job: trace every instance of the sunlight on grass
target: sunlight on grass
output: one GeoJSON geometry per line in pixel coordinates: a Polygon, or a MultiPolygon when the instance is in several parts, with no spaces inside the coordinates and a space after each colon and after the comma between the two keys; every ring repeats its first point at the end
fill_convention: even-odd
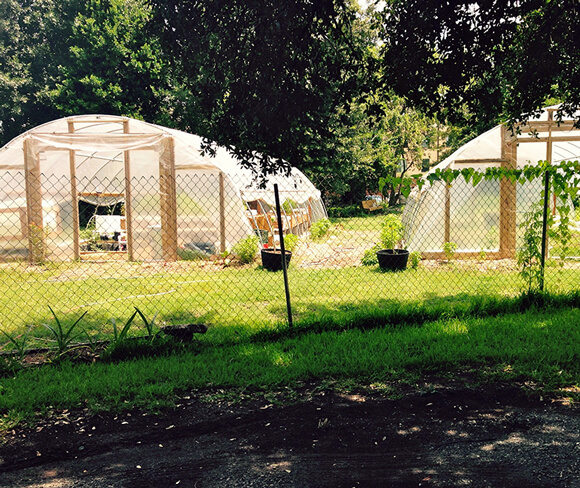
{"type": "Polygon", "coordinates": [[[580,310],[575,308],[544,312],[534,311],[491,318],[459,318],[402,326],[383,324],[379,327],[367,330],[353,329],[300,334],[295,337],[255,341],[250,338],[239,344],[222,345],[209,343],[197,353],[185,353],[159,358],[141,359],[114,364],[73,365],[66,363],[58,365],[21,371],[13,378],[0,378],[0,413],[7,415],[6,419],[25,418],[49,408],[68,408],[85,405],[95,409],[120,409],[138,406],[169,404],[176,393],[190,388],[221,387],[268,389],[294,385],[299,381],[334,379],[349,379],[367,384],[382,384],[387,392],[396,383],[417,374],[434,373],[449,374],[458,369],[471,368],[482,378],[526,379],[552,389],[569,387],[580,384],[580,327],[580,310]]]}

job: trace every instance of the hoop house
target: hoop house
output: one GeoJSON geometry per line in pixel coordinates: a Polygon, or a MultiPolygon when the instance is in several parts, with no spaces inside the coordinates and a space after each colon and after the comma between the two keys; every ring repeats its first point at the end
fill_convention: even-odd
{"type": "MultiPolygon", "coordinates": [[[[437,259],[444,257],[444,243],[457,243],[457,257],[476,257],[483,251],[489,259],[514,258],[519,242],[519,223],[532,204],[540,201],[543,183],[540,179],[523,184],[508,181],[482,180],[475,186],[459,177],[448,187],[442,181],[412,191],[403,214],[406,244],[410,250],[423,252],[423,257],[437,259]]],[[[456,169],[473,168],[482,172],[489,167],[517,168],[543,160],[556,164],[563,161],[580,159],[580,130],[574,129],[572,120],[554,121],[554,113],[557,107],[549,107],[536,119],[521,127],[519,133],[515,134],[503,125],[499,125],[472,140],[460,148],[431,170],[452,168],[456,169]]]]}
{"type": "Polygon", "coordinates": [[[299,170],[292,168],[290,175],[280,174],[268,177],[265,188],[261,188],[250,170],[244,168],[224,148],[219,148],[214,156],[203,155],[201,149],[202,139],[198,136],[124,117],[101,115],[83,115],[56,120],[37,127],[19,136],[0,149],[0,260],[24,258],[63,261],[83,258],[83,239],[79,219],[79,200],[98,205],[123,203],[124,215],[100,217],[96,230],[120,240],[128,260],[178,260],[183,252],[211,254],[223,251],[247,236],[255,233],[265,236],[275,245],[276,237],[269,231],[272,225],[271,210],[274,205],[273,184],[278,183],[281,201],[285,202],[284,232],[302,233],[315,221],[326,216],[320,193],[299,170]]]}

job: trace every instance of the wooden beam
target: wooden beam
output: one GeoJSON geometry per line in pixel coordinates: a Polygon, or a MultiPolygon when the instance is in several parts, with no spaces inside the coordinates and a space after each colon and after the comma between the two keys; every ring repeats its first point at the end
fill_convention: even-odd
{"type": "Polygon", "coordinates": [[[122,192],[78,192],[78,196],[81,197],[116,197],[116,198],[120,197],[124,197],[124,193],[122,192]]]}
{"type": "Polygon", "coordinates": [[[551,141],[556,142],[576,142],[580,141],[580,134],[575,136],[562,136],[560,137],[556,136],[552,136],[533,138],[517,138],[516,141],[518,143],[526,143],[547,142],[551,141]]]}
{"type": "MultiPolygon", "coordinates": [[[[77,184],[76,173],[76,165],[75,150],[69,150],[69,163],[70,187],[72,204],[73,236],[73,254],[75,260],[80,260],[81,255],[80,252],[80,223],[79,208],[77,184]]],[[[74,133],[74,122],[70,120],[67,121],[68,127],[68,133],[74,133]]]]}
{"type": "Polygon", "coordinates": [[[553,132],[571,131],[578,130],[578,128],[574,127],[574,121],[563,121],[558,124],[557,122],[552,122],[548,121],[532,121],[523,126],[519,127],[520,134],[518,134],[518,138],[522,134],[537,132],[547,132],[550,130],[553,132]]]}
{"type": "Polygon", "coordinates": [[[88,118],[76,117],[68,117],[67,120],[68,123],[121,123],[125,124],[129,119],[125,117],[120,117],[116,118],[112,117],[106,117],[98,118],[100,117],[88,118]]]}
{"type": "MultiPolygon", "coordinates": [[[[127,257],[128,261],[134,261],[133,230],[132,205],[132,191],[130,153],[130,151],[124,151],[123,155],[124,165],[124,193],[125,207],[126,229],[126,235],[127,257]]],[[[123,125],[123,133],[130,133],[129,120],[124,120],[123,125]]]]}
{"type": "MultiPolygon", "coordinates": [[[[516,184],[503,177],[500,181],[500,255],[504,258],[515,258],[516,248],[516,184]]],[[[517,166],[517,144],[516,139],[506,127],[502,124],[501,131],[501,157],[503,161],[501,168],[515,169],[517,166]]]]}
{"type": "Polygon", "coordinates": [[[32,264],[40,262],[44,260],[45,246],[42,201],[42,191],[40,167],[38,156],[32,153],[29,139],[25,138],[23,143],[24,155],[25,179],[26,202],[27,208],[27,231],[29,251],[29,260],[32,264]]]}
{"type": "Polygon", "coordinates": [[[160,184],[161,216],[161,226],[163,259],[166,261],[176,261],[178,257],[177,252],[177,210],[174,149],[174,141],[172,137],[165,138],[165,149],[160,157],[160,168],[159,172],[160,184]]]}
{"type": "Polygon", "coordinates": [[[444,243],[451,242],[451,185],[446,184],[445,189],[445,205],[444,226],[444,243]]]}

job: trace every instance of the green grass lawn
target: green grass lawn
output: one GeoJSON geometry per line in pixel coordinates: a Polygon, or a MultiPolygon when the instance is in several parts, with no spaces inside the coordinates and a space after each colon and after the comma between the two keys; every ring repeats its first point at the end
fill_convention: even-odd
{"type": "MultiPolygon", "coordinates": [[[[230,331],[268,329],[286,320],[286,306],[282,273],[272,273],[261,269],[258,263],[243,267],[227,267],[220,270],[208,270],[193,263],[181,262],[176,269],[159,264],[113,263],[76,263],[29,268],[16,265],[6,266],[0,270],[0,328],[12,334],[18,334],[32,327],[34,336],[46,336],[47,330],[41,325],[52,321],[48,306],[52,307],[64,324],[72,324],[83,312],[88,311],[80,325],[88,333],[100,338],[107,338],[112,331],[111,318],[124,323],[137,307],[150,317],[157,314],[158,324],[200,322],[230,331]]],[[[337,269],[301,268],[292,264],[288,273],[294,320],[309,320],[331,314],[338,317],[356,309],[374,309],[384,307],[385,303],[427,303],[435,300],[468,301],[473,297],[495,297],[516,296],[522,290],[522,283],[515,269],[481,270],[476,265],[457,262],[427,268],[423,266],[398,273],[382,273],[375,267],[346,267],[337,269]]],[[[575,290],[580,280],[580,268],[563,269],[558,266],[546,267],[547,290],[560,293],[575,290]]]]}
{"type": "MultiPolygon", "coordinates": [[[[12,370],[8,360],[0,384],[0,411],[6,426],[53,407],[89,406],[92,410],[171,405],[177,393],[194,388],[248,388],[259,391],[291,386],[300,381],[325,380],[392,385],[428,372],[446,375],[467,367],[481,375],[482,381],[497,377],[532,381],[547,389],[578,385],[579,319],[578,302],[580,270],[576,262],[549,261],[546,271],[546,286],[551,295],[541,301],[546,311],[526,311],[534,301],[520,295],[523,283],[513,262],[422,262],[418,268],[396,273],[383,273],[375,266],[358,266],[356,255],[376,243],[380,215],[336,220],[329,234],[319,242],[301,242],[302,253],[315,251],[310,261],[297,254],[288,272],[295,328],[287,328],[283,274],[262,270],[258,262],[242,267],[183,261],[175,263],[82,262],[28,266],[20,262],[0,266],[0,328],[21,342],[25,331],[30,330],[26,347],[50,345],[51,333],[43,324],[56,325],[48,306],[53,308],[66,329],[87,311],[73,333],[78,341],[110,340],[113,336],[112,317],[121,328],[137,307],[150,319],[156,315],[155,333],[160,325],[197,322],[209,325],[208,333],[197,338],[190,349],[168,349],[165,356],[111,363],[79,364],[57,361],[39,368],[12,370]],[[350,265],[341,266],[341,256],[349,256],[350,265]],[[351,242],[360,244],[353,255],[351,242]]],[[[128,336],[144,336],[145,326],[136,317],[128,336]]],[[[4,350],[16,345],[3,336],[4,350]]]]}
{"type": "Polygon", "coordinates": [[[500,379],[533,383],[536,387],[553,391],[565,387],[577,388],[580,383],[580,310],[576,308],[551,308],[493,317],[460,317],[423,322],[400,323],[378,322],[373,325],[366,323],[335,324],[328,330],[305,323],[293,331],[283,328],[271,334],[247,334],[236,342],[224,343],[218,331],[209,331],[206,338],[192,350],[163,357],[131,360],[112,364],[99,363],[74,365],[66,362],[19,371],[16,375],[0,379],[0,410],[5,427],[53,408],[87,407],[94,410],[118,410],[136,406],[151,409],[172,405],[178,395],[190,389],[219,388],[262,392],[295,386],[297,382],[331,380],[353,385],[373,385],[395,393],[398,384],[415,381],[424,374],[452,375],[461,370],[471,370],[481,382],[500,379]]]}

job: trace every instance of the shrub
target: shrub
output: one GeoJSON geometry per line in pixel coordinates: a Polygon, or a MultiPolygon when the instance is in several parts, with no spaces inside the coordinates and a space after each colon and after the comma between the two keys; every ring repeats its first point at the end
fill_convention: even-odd
{"type": "Polygon", "coordinates": [[[361,259],[361,264],[365,266],[371,266],[378,265],[377,251],[380,250],[380,246],[381,245],[377,244],[376,245],[369,249],[365,251],[362,258],[361,259]]]}
{"type": "Polygon", "coordinates": [[[312,224],[310,231],[310,235],[313,240],[317,240],[322,238],[328,233],[331,227],[331,223],[326,217],[312,224]]]}
{"type": "Polygon", "coordinates": [[[347,205],[349,206],[337,207],[331,207],[327,208],[327,212],[330,218],[347,218],[354,217],[367,216],[368,212],[359,205],[347,205]]]}
{"type": "Polygon", "coordinates": [[[454,242],[445,242],[443,246],[443,250],[447,260],[450,261],[452,260],[458,247],[458,245],[454,242]]]}
{"type": "Polygon", "coordinates": [[[418,251],[414,251],[409,254],[409,264],[412,269],[417,269],[420,261],[421,261],[421,253],[418,251]]]}
{"type": "Polygon", "coordinates": [[[246,264],[251,263],[255,260],[258,249],[258,244],[259,240],[256,235],[252,235],[245,238],[241,240],[233,246],[232,253],[237,256],[241,263],[246,264]]]}
{"type": "Polygon", "coordinates": [[[287,199],[283,202],[282,207],[283,211],[287,214],[292,214],[295,207],[296,209],[298,205],[294,200],[290,199],[287,199]]]}
{"type": "Polygon", "coordinates": [[[284,240],[285,250],[292,252],[294,251],[298,243],[299,239],[297,235],[293,234],[289,234],[285,236],[284,235],[284,240]]]}

